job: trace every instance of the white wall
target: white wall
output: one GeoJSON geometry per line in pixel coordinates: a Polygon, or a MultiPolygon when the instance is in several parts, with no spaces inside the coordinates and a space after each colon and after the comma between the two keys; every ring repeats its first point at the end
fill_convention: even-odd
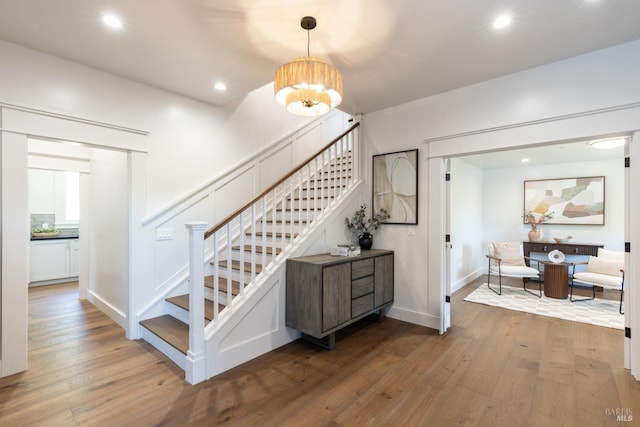
{"type": "MultiPolygon", "coordinates": [[[[28,173],[29,186],[28,189],[29,213],[55,213],[56,203],[56,197],[55,172],[51,170],[34,169],[30,169],[28,173]]],[[[52,228],[56,224],[51,224],[52,228]]]]}
{"type": "Polygon", "coordinates": [[[554,164],[538,166],[485,170],[483,183],[485,198],[483,217],[485,237],[484,245],[491,241],[508,241],[527,240],[527,233],[531,226],[522,224],[523,188],[523,181],[529,180],[578,177],[583,176],[605,176],[605,222],[604,226],[588,225],[572,225],[544,224],[539,227],[542,231],[544,240],[553,241],[553,237],[573,236],[573,242],[596,243],[604,244],[607,249],[624,251],[624,176],[623,159],[614,160],[574,163],[554,164]]]}
{"type": "Polygon", "coordinates": [[[153,212],[209,180],[216,172],[227,168],[311,121],[307,118],[299,118],[274,105],[271,85],[266,85],[243,99],[219,108],[41,53],[0,40],[0,55],[3,65],[0,69],[0,103],[11,104],[148,132],[146,150],[149,154],[148,177],[148,212],[153,212]]]}
{"type": "Polygon", "coordinates": [[[387,248],[396,250],[396,301],[389,315],[406,319],[419,319],[419,323],[435,328],[439,328],[442,289],[441,276],[435,271],[443,268],[438,257],[427,256],[426,248],[433,244],[434,252],[439,246],[442,220],[441,203],[427,203],[430,192],[436,194],[441,191],[442,177],[429,172],[430,158],[435,161],[460,154],[547,143],[561,140],[632,131],[640,128],[640,88],[637,77],[640,73],[640,40],[569,59],[372,113],[363,116],[363,136],[370,155],[414,148],[420,148],[419,199],[419,218],[415,236],[407,236],[406,226],[382,227],[379,238],[387,248]]]}
{"type": "Polygon", "coordinates": [[[89,203],[89,222],[91,226],[89,230],[90,251],[89,280],[87,287],[88,299],[115,320],[119,322],[122,327],[126,328],[124,321],[127,316],[128,302],[129,246],[129,230],[128,161],[126,153],[112,150],[93,149],[91,155],[91,165],[89,203]]]}

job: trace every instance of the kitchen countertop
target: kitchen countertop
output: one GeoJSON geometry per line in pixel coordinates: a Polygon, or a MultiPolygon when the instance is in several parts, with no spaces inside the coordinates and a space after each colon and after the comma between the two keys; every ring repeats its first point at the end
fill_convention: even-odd
{"type": "Polygon", "coordinates": [[[31,235],[31,241],[51,240],[68,239],[78,239],[79,237],[78,229],[60,229],[59,235],[53,236],[41,236],[43,237],[35,236],[31,235]]]}

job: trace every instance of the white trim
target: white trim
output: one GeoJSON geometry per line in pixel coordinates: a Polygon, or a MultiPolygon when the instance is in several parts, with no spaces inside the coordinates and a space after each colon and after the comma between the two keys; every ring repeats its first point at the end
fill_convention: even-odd
{"type": "Polygon", "coordinates": [[[638,164],[640,160],[640,131],[636,131],[627,145],[628,155],[630,159],[630,166],[625,173],[629,178],[625,189],[627,200],[628,227],[625,227],[625,241],[631,242],[631,252],[625,254],[625,283],[630,284],[625,287],[624,297],[625,327],[630,327],[632,332],[631,339],[625,338],[625,367],[629,369],[636,380],[640,380],[640,315],[638,311],[640,304],[640,293],[637,287],[632,285],[637,284],[640,270],[640,229],[637,219],[640,215],[640,192],[637,186],[640,181],[640,168],[638,164]]]}
{"type": "Polygon", "coordinates": [[[585,117],[595,115],[629,109],[640,108],[640,102],[635,102],[633,103],[625,104],[604,108],[563,115],[554,116],[536,120],[525,121],[506,125],[480,129],[472,131],[453,134],[430,138],[424,140],[425,145],[431,142],[447,140],[500,131],[504,130],[520,128],[525,126],[529,126],[567,120],[569,119],[585,117]]]}
{"type": "Polygon", "coordinates": [[[454,283],[451,284],[451,294],[452,294],[465,287],[484,274],[486,274],[486,269],[479,269],[461,278],[454,283]]]}
{"type": "Polygon", "coordinates": [[[495,128],[490,128],[464,134],[454,134],[443,137],[439,140],[425,139],[431,157],[452,157],[477,153],[498,151],[508,149],[536,147],[548,145],[552,142],[559,143],[575,142],[581,140],[625,135],[639,129],[640,106],[631,103],[624,108],[616,109],[611,108],[603,109],[600,116],[595,115],[557,116],[552,120],[544,121],[543,120],[526,122],[520,125],[507,126],[503,129],[495,128]]]}
{"type": "Polygon", "coordinates": [[[114,306],[105,301],[104,299],[92,291],[88,289],[87,296],[87,300],[93,304],[126,331],[127,325],[126,314],[119,310],[114,306]]]}
{"type": "Polygon", "coordinates": [[[0,106],[3,116],[1,131],[15,134],[26,135],[32,138],[47,140],[68,141],[93,147],[115,149],[115,150],[148,152],[149,132],[143,131],[77,118],[27,108],[5,107],[0,106]]]}
{"type": "Polygon", "coordinates": [[[0,102],[0,108],[5,108],[17,111],[20,111],[60,119],[106,128],[147,136],[150,132],[146,131],[122,126],[104,122],[81,118],[76,116],[67,115],[18,105],[0,102]]]}
{"type": "Polygon", "coordinates": [[[26,139],[24,135],[8,135],[4,132],[0,132],[0,240],[0,267],[0,305],[1,326],[0,335],[0,377],[7,376],[27,369],[28,341],[28,287],[29,241],[27,230],[29,226],[28,204],[27,165],[28,157],[26,139]]]}

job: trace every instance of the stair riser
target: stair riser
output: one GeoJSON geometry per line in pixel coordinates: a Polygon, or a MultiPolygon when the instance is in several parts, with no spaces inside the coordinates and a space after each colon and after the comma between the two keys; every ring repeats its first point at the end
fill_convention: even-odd
{"type": "MultiPolygon", "coordinates": [[[[205,294],[204,296],[206,301],[205,304],[213,304],[214,297],[213,299],[214,292],[213,289],[206,287],[205,288],[205,294]]],[[[227,293],[219,290],[218,295],[218,303],[226,306],[228,301],[227,300],[227,293]]]]}
{"type": "Polygon", "coordinates": [[[164,302],[167,308],[167,313],[173,317],[185,323],[189,324],[189,312],[174,304],[168,302],[164,302]]]}
{"type": "Polygon", "coordinates": [[[181,369],[185,370],[186,366],[186,356],[182,353],[153,333],[144,327],[141,327],[142,335],[141,333],[141,338],[150,344],[166,356],[181,369]]]}

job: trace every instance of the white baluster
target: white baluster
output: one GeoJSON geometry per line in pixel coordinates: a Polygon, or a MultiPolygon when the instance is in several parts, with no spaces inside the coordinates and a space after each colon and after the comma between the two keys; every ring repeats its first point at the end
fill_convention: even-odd
{"type": "Polygon", "coordinates": [[[232,228],[231,226],[233,221],[229,221],[225,226],[226,240],[227,249],[226,251],[227,265],[227,269],[226,306],[231,307],[233,303],[233,296],[232,292],[233,286],[233,280],[232,257],[232,228]]]}

